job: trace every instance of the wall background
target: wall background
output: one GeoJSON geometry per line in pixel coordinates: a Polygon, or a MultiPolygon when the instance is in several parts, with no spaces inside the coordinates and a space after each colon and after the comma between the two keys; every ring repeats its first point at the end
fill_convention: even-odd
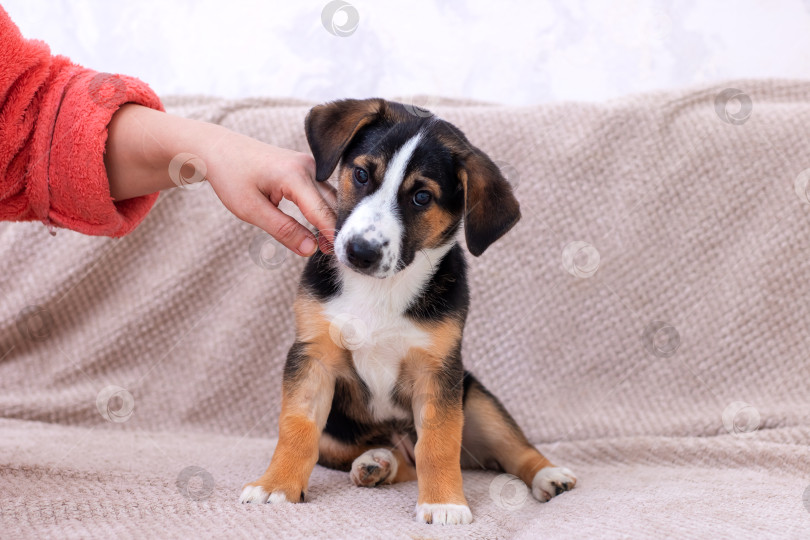
{"type": "Polygon", "coordinates": [[[121,0],[6,0],[2,4],[27,37],[45,40],[53,51],[99,71],[118,72],[140,77],[161,94],[206,94],[230,97],[262,96],[291,97],[317,101],[341,97],[397,96],[436,94],[520,105],[563,100],[601,100],[635,92],[731,78],[776,76],[810,78],[810,0],[565,1],[483,1],[400,0],[396,1],[351,0],[351,6],[334,14],[338,28],[353,26],[352,6],[360,20],[352,34],[341,38],[328,32],[320,18],[328,0],[264,1],[121,0]]]}

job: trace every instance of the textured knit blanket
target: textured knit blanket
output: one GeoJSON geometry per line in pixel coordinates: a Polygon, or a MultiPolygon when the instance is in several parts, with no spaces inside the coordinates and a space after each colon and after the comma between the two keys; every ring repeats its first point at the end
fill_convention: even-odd
{"type": "MultiPolygon", "coordinates": [[[[551,460],[578,473],[577,487],[545,504],[538,503],[517,480],[494,472],[465,471],[463,480],[475,521],[469,526],[430,526],[414,522],[415,482],[371,489],[353,487],[346,473],[315,467],[305,505],[241,505],[237,501],[241,486],[264,472],[275,443],[283,361],[293,338],[292,300],[303,261],[278,249],[263,233],[228,214],[207,185],[165,193],[140,228],[120,240],[87,237],[60,229],[53,237],[41,224],[0,224],[0,537],[151,538],[225,537],[474,538],[806,538],[810,537],[810,121],[810,82],[744,80],[685,90],[640,95],[602,104],[564,103],[520,108],[431,100],[426,103],[498,162],[515,187],[524,219],[471,266],[472,307],[463,342],[464,364],[503,401],[530,438],[551,460]]],[[[309,104],[291,101],[186,98],[165,100],[170,112],[218,123],[274,144],[307,151],[302,125],[309,104]]]]}

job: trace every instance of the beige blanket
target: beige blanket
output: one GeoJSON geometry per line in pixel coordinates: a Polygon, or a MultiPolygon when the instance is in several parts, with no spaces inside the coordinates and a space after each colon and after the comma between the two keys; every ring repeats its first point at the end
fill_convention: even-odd
{"type": "MultiPolygon", "coordinates": [[[[303,261],[282,253],[253,262],[266,238],[225,211],[209,188],[166,193],[136,232],[118,241],[59,231],[54,237],[40,224],[0,224],[0,537],[110,537],[551,538],[589,537],[810,538],[810,188],[810,82],[748,80],[626,98],[602,104],[563,103],[521,109],[443,101],[432,107],[500,163],[514,184],[525,216],[514,231],[471,264],[472,310],[464,338],[465,365],[501,398],[534,443],[555,462],[572,468],[580,478],[576,489],[541,505],[511,478],[491,472],[465,472],[465,489],[475,520],[470,526],[429,526],[414,522],[415,482],[367,490],[352,486],[347,474],[315,467],[306,505],[238,505],[240,486],[263,472],[274,447],[282,365],[293,335],[291,303],[303,261]]],[[[167,99],[170,112],[215,122],[277,145],[307,150],[301,124],[309,105],[288,100],[167,99]]]]}

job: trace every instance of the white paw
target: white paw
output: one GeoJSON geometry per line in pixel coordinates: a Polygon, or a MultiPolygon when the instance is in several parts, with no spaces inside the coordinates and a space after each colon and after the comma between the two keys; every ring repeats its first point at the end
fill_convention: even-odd
{"type": "Polygon", "coordinates": [[[472,515],[468,505],[450,504],[429,504],[425,503],[416,505],[416,519],[422,523],[433,524],[468,524],[472,522],[472,515]]]}
{"type": "Polygon", "coordinates": [[[242,503],[268,503],[275,504],[288,502],[284,492],[275,492],[271,494],[266,491],[262,486],[254,485],[248,485],[243,490],[240,496],[239,501],[242,503]]]}
{"type": "Polygon", "coordinates": [[[542,502],[546,502],[556,495],[574,488],[577,480],[572,471],[564,467],[546,467],[537,472],[532,482],[532,495],[538,500],[542,502]]]}
{"type": "Polygon", "coordinates": [[[267,501],[268,503],[275,504],[285,503],[289,502],[286,496],[283,492],[275,492],[271,493],[267,501]]]}
{"type": "Polygon", "coordinates": [[[372,487],[378,485],[395,476],[397,472],[398,466],[397,460],[390,450],[383,448],[380,448],[367,451],[354,460],[351,470],[350,476],[355,485],[363,487],[372,487]]]}

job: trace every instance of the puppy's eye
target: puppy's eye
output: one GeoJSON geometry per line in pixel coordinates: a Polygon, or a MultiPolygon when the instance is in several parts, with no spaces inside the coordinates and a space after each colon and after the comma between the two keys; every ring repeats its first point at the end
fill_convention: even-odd
{"type": "Polygon", "coordinates": [[[368,181],[368,175],[367,171],[357,166],[354,170],[354,178],[356,182],[362,185],[366,184],[368,181]]]}
{"type": "Polygon", "coordinates": [[[426,206],[431,201],[432,197],[431,192],[424,190],[420,190],[414,194],[413,199],[414,204],[418,206],[426,206]]]}

